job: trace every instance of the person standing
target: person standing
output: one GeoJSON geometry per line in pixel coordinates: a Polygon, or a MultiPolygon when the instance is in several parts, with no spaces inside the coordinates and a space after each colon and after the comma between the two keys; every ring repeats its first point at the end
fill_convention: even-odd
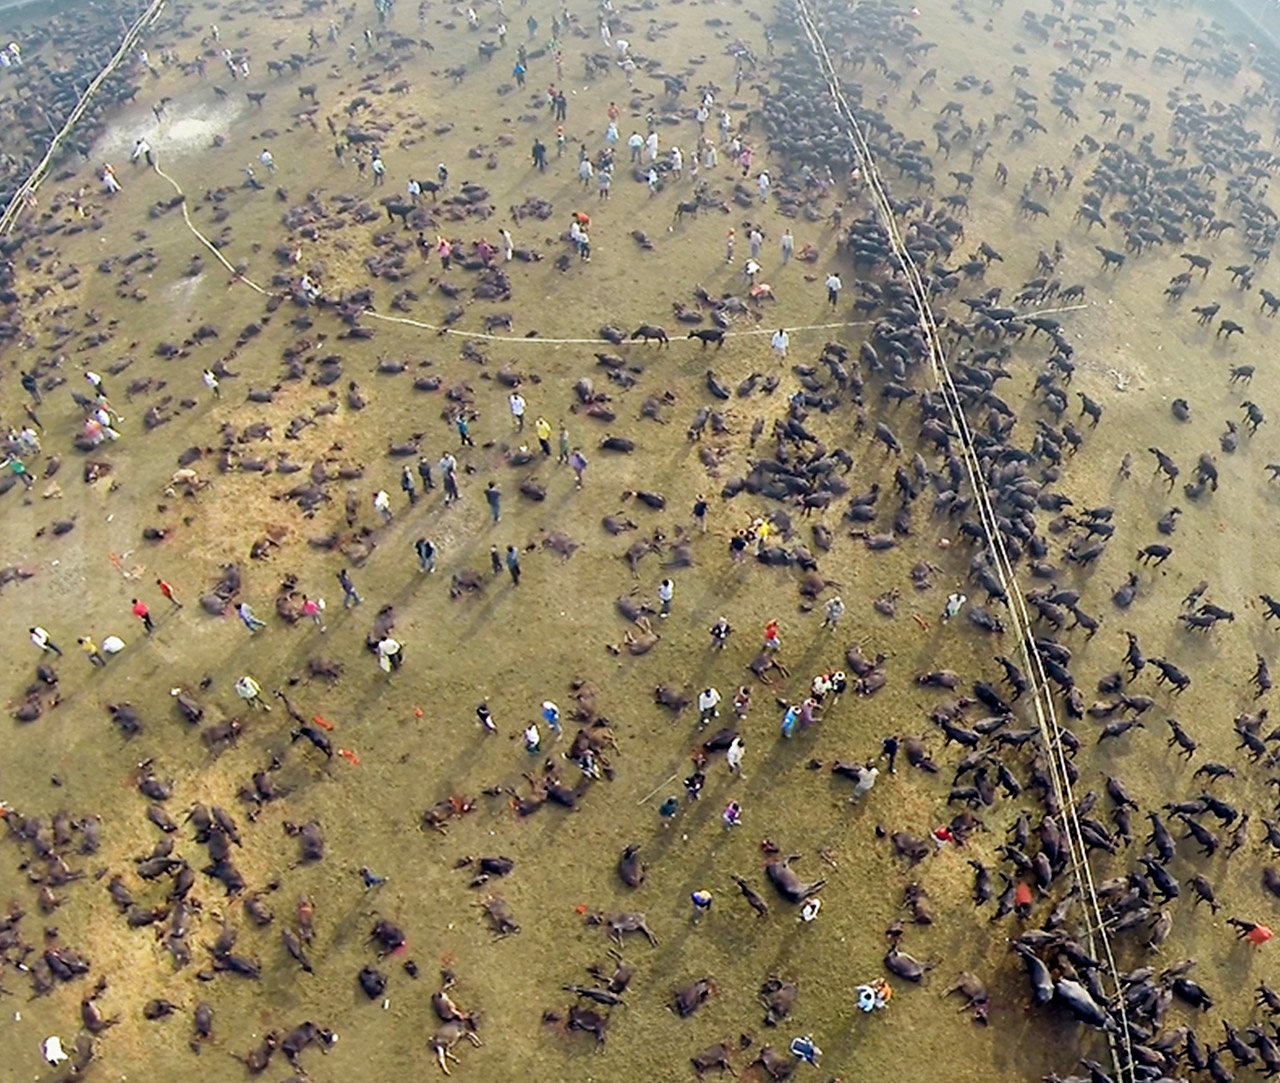
{"type": "Polygon", "coordinates": [[[302,615],[313,620],[321,633],[325,633],[327,630],[323,622],[324,603],[322,599],[312,599],[304,595],[301,609],[302,615]]]}
{"type": "Polygon", "coordinates": [[[785,360],[789,344],[789,336],[787,332],[784,328],[779,328],[772,337],[772,345],[773,353],[780,363],[785,360]]]}
{"type": "Polygon", "coordinates": [[[642,149],[645,143],[644,138],[639,135],[638,131],[634,130],[628,140],[628,145],[630,152],[630,161],[637,164],[640,162],[642,149]]]}
{"type": "Polygon", "coordinates": [[[723,650],[732,631],[732,627],[724,616],[720,616],[710,629],[711,643],[713,649],[723,650]]]}
{"type": "Polygon", "coordinates": [[[517,391],[513,391],[509,397],[509,407],[517,432],[523,432],[526,409],[526,402],[522,395],[517,391]]]}
{"type": "Polygon", "coordinates": [[[161,578],[157,578],[156,583],[163,597],[170,601],[174,608],[182,608],[182,603],[176,598],[174,590],[170,583],[161,578]]]}
{"type": "Polygon", "coordinates": [[[255,615],[249,603],[242,601],[237,607],[237,611],[238,615],[251,634],[256,634],[256,631],[266,627],[266,623],[255,615]]]}
{"type": "Polygon", "coordinates": [[[713,687],[707,687],[698,696],[699,724],[700,728],[705,727],[713,718],[718,716],[718,707],[721,701],[721,694],[713,687]]]}
{"type": "Polygon", "coordinates": [[[827,278],[825,283],[827,291],[827,298],[828,302],[833,309],[837,306],[839,293],[842,288],[842,283],[841,279],[837,273],[833,271],[827,278]]]}
{"type": "Polygon", "coordinates": [[[31,397],[36,405],[42,404],[42,398],[38,382],[35,376],[29,372],[24,370],[21,374],[20,381],[22,387],[31,397]]]}
{"type": "Polygon", "coordinates": [[[34,645],[42,651],[55,653],[58,657],[63,657],[60,649],[51,639],[48,632],[42,627],[36,626],[29,629],[29,634],[34,645]]]}
{"type": "Polygon", "coordinates": [[[558,463],[568,463],[570,452],[570,440],[568,430],[562,418],[559,424],[559,450],[558,463]]]}
{"type": "Polygon", "coordinates": [[[587,468],[588,462],[581,450],[576,448],[569,455],[568,462],[575,475],[575,488],[580,490],[583,486],[585,469],[587,468]]]}
{"type": "Polygon", "coordinates": [[[780,242],[781,253],[784,266],[789,263],[794,251],[794,238],[789,228],[783,232],[780,242]]]}
{"type": "Polygon", "coordinates": [[[538,441],[544,456],[550,457],[551,453],[551,445],[550,441],[551,431],[551,427],[544,417],[540,416],[535,420],[535,430],[538,441]]]}
{"type": "Polygon", "coordinates": [[[393,669],[398,669],[402,663],[402,645],[388,634],[376,646],[375,650],[379,666],[385,673],[390,674],[393,669]]]}
{"type": "Polygon", "coordinates": [[[725,262],[731,265],[734,261],[734,251],[735,247],[736,233],[734,228],[729,228],[726,235],[725,246],[725,262]]]}
{"type": "Polygon", "coordinates": [[[220,382],[212,370],[206,369],[203,373],[203,381],[206,387],[213,393],[214,397],[220,399],[220,382]]]}
{"type": "Polygon", "coordinates": [[[514,545],[509,545],[506,550],[505,563],[514,585],[519,585],[521,573],[521,569],[519,561],[518,553],[514,545]]]}
{"type": "Polygon", "coordinates": [[[379,490],[373,497],[372,503],[374,508],[380,515],[385,523],[390,523],[393,517],[389,496],[385,490],[379,490]]]}
{"type": "Polygon", "coordinates": [[[493,523],[497,523],[500,518],[500,506],[501,492],[495,481],[490,480],[484,494],[490,509],[493,523]]]}
{"type": "Polygon", "coordinates": [[[706,533],[707,527],[707,514],[709,506],[704,494],[698,494],[693,505],[692,513],[701,533],[706,533]]]}
{"type": "Polygon", "coordinates": [[[428,459],[424,456],[419,458],[417,465],[417,471],[422,484],[424,493],[428,491],[434,490],[435,486],[432,476],[431,465],[428,459]]]}
{"type": "Polygon", "coordinates": [[[361,604],[362,599],[355,588],[348,571],[344,568],[339,571],[336,576],[343,593],[343,605],[344,609],[361,604]]]}
{"type": "Polygon", "coordinates": [[[780,651],[779,622],[775,619],[771,619],[765,626],[763,649],[767,651],[780,651]]]}
{"type": "Polygon", "coordinates": [[[485,731],[486,735],[496,735],[498,731],[487,703],[482,703],[477,707],[475,712],[479,723],[485,731]]]}
{"type": "Polygon", "coordinates": [[[674,586],[673,581],[669,578],[664,578],[660,583],[658,589],[658,597],[661,603],[660,618],[665,618],[670,614],[674,591],[674,586]]]}
{"type": "Polygon", "coordinates": [[[845,607],[841,598],[838,595],[833,597],[826,602],[824,620],[822,626],[824,629],[829,627],[834,628],[838,621],[845,611],[845,607]]]}
{"type": "Polygon", "coordinates": [[[693,915],[692,920],[696,925],[711,909],[714,899],[712,892],[703,889],[691,892],[691,899],[693,906],[693,915]]]}
{"type": "Polygon", "coordinates": [[[132,612],[142,623],[148,636],[154,632],[154,623],[148,608],[145,603],[136,598],[132,600],[132,612]]]}
{"type": "Polygon", "coordinates": [[[410,506],[415,505],[417,500],[417,493],[413,478],[413,474],[411,469],[407,464],[402,467],[400,484],[409,501],[410,506]]]}
{"type": "Polygon", "coordinates": [[[99,667],[105,667],[106,663],[105,659],[101,654],[97,645],[90,637],[86,636],[77,640],[79,645],[92,665],[99,667]]]}
{"type": "Polygon", "coordinates": [[[545,172],[547,163],[546,154],[546,147],[539,139],[535,139],[531,149],[531,155],[532,161],[535,166],[541,172],[545,172]]]}
{"type": "Polygon", "coordinates": [[[435,571],[436,547],[427,536],[422,536],[415,542],[414,547],[420,563],[420,572],[425,573],[431,573],[435,571]]]}

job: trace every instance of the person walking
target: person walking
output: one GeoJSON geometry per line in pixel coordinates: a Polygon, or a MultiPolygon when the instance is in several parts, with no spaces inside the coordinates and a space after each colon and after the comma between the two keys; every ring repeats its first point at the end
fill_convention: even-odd
{"type": "Polygon", "coordinates": [[[740,825],[741,819],[741,807],[739,803],[735,801],[730,801],[722,813],[722,820],[727,828],[732,828],[740,825]]]}
{"type": "Polygon", "coordinates": [[[249,603],[242,601],[237,607],[237,611],[238,615],[251,634],[256,634],[257,630],[267,627],[266,623],[255,615],[249,603]]]}
{"type": "Polygon", "coordinates": [[[417,499],[417,494],[414,482],[412,469],[407,464],[402,467],[400,483],[402,490],[406,495],[409,501],[410,506],[416,505],[417,499]]]}
{"type": "Polygon", "coordinates": [[[725,246],[725,262],[731,265],[734,261],[734,255],[736,236],[736,232],[734,228],[729,228],[726,235],[725,246]]]}
{"type": "Polygon", "coordinates": [[[660,583],[658,589],[658,597],[661,603],[660,618],[666,618],[669,614],[671,610],[671,605],[674,593],[674,586],[673,581],[669,578],[664,578],[660,583]]]}
{"type": "Polygon", "coordinates": [[[707,515],[709,506],[706,497],[702,494],[698,494],[693,505],[692,513],[696,524],[698,525],[700,532],[706,533],[707,527],[707,515]]]}
{"type": "Polygon", "coordinates": [[[445,494],[445,506],[451,504],[459,499],[459,491],[456,474],[457,468],[457,460],[450,452],[446,451],[438,462],[445,494]]]}
{"type": "Polygon", "coordinates": [[[566,463],[569,461],[570,449],[570,437],[563,418],[559,423],[558,450],[559,450],[558,463],[566,463]]]}
{"type": "Polygon", "coordinates": [[[534,166],[541,172],[545,172],[547,163],[546,154],[546,147],[539,139],[535,139],[531,149],[531,156],[534,166]]]}
{"type": "Polygon", "coordinates": [[[562,735],[560,710],[553,701],[542,701],[541,708],[541,717],[554,734],[554,739],[558,741],[562,735]]]}
{"type": "Polygon", "coordinates": [[[523,733],[523,738],[526,752],[531,755],[537,755],[541,753],[540,733],[536,722],[531,722],[526,728],[523,733]]]}
{"type": "Polygon", "coordinates": [[[767,622],[765,627],[763,649],[767,651],[776,651],[780,650],[779,623],[775,618],[767,622]]]}
{"type": "Polygon", "coordinates": [[[575,475],[575,488],[580,490],[583,486],[585,469],[587,468],[588,462],[581,450],[576,448],[569,455],[568,462],[575,475]]]}
{"type": "Polygon", "coordinates": [[[203,381],[205,385],[213,394],[216,399],[220,399],[220,382],[212,370],[206,369],[203,373],[203,381]]]}
{"type": "Polygon", "coordinates": [[[698,695],[699,721],[699,727],[703,728],[715,717],[719,714],[718,707],[721,701],[721,694],[713,687],[707,687],[698,695]]]}
{"type": "Polygon", "coordinates": [[[62,651],[51,639],[48,632],[42,627],[36,626],[29,629],[30,638],[35,646],[42,651],[53,653],[62,658],[62,651]]]}
{"type": "Polygon", "coordinates": [[[489,552],[492,572],[495,577],[501,576],[503,569],[502,555],[497,546],[492,544],[489,552]]]}
{"type": "Polygon", "coordinates": [[[517,432],[523,432],[526,409],[526,401],[517,391],[513,391],[509,397],[509,407],[517,432]]]}
{"type": "Polygon", "coordinates": [[[374,509],[379,513],[385,523],[391,523],[393,516],[389,496],[385,490],[379,490],[373,497],[372,501],[374,509]]]}
{"type": "Polygon", "coordinates": [[[22,387],[31,397],[34,401],[35,405],[41,405],[42,401],[42,397],[37,378],[31,373],[25,370],[21,372],[20,381],[22,387]]]}
{"type": "Polygon", "coordinates": [[[475,447],[474,441],[470,434],[469,427],[469,420],[464,412],[459,412],[455,419],[455,424],[459,435],[460,443],[460,447],[467,446],[475,447]]]}
{"type": "Polygon", "coordinates": [[[303,616],[308,617],[315,623],[321,633],[325,633],[327,630],[323,622],[323,616],[324,604],[323,599],[312,599],[304,594],[301,610],[303,616]]]}
{"type": "Polygon", "coordinates": [[[745,745],[741,736],[737,735],[733,739],[729,747],[726,751],[726,762],[730,770],[740,779],[744,778],[741,768],[745,749],[745,745]]]}
{"type": "Polygon", "coordinates": [[[414,548],[419,560],[420,572],[428,574],[434,572],[437,552],[435,545],[427,536],[421,536],[414,544],[414,548]]]}
{"type": "Polygon", "coordinates": [[[343,608],[361,604],[362,599],[356,590],[347,570],[342,569],[335,575],[343,592],[343,608]]]}
{"type": "Polygon", "coordinates": [[[789,345],[789,335],[784,328],[779,328],[774,334],[771,341],[773,353],[780,363],[785,360],[789,345]]]}
{"type": "Polygon", "coordinates": [[[509,545],[506,550],[505,563],[514,585],[519,585],[521,573],[521,569],[519,561],[518,553],[514,545],[509,545]]]}
{"type": "Polygon", "coordinates": [[[477,707],[475,712],[479,723],[482,727],[487,735],[496,735],[498,731],[492,716],[490,709],[486,703],[481,703],[477,707]]]}
{"type": "Polygon", "coordinates": [[[106,661],[100,652],[96,643],[89,636],[78,638],[77,642],[92,665],[99,667],[105,667],[106,661]]]}
{"type": "Polygon", "coordinates": [[[142,623],[147,635],[151,635],[154,630],[154,623],[148,608],[145,603],[136,598],[132,600],[132,612],[142,623]]]}
{"type": "Polygon", "coordinates": [[[493,523],[496,524],[500,519],[500,506],[501,492],[495,481],[490,480],[484,494],[492,516],[493,523]]]}
{"type": "Polygon", "coordinates": [[[176,597],[173,587],[167,581],[162,578],[157,578],[156,584],[163,597],[170,601],[174,608],[182,609],[183,605],[176,597]]]}
{"type": "Polygon", "coordinates": [[[236,682],[234,687],[238,696],[246,701],[250,705],[270,713],[271,707],[261,698],[261,688],[258,682],[248,674],[241,676],[236,682]]]}
{"type": "Polygon", "coordinates": [[[833,271],[827,278],[825,283],[827,291],[827,298],[828,302],[833,309],[837,306],[839,293],[842,288],[842,283],[841,279],[837,273],[833,271]]]}
{"type": "Polygon", "coordinates": [[[551,427],[544,417],[540,416],[535,420],[535,432],[541,449],[545,457],[550,457],[551,453],[551,427]]]}
{"type": "Polygon", "coordinates": [[[834,628],[845,611],[845,607],[841,597],[837,595],[829,599],[825,605],[824,618],[821,628],[834,628]]]}

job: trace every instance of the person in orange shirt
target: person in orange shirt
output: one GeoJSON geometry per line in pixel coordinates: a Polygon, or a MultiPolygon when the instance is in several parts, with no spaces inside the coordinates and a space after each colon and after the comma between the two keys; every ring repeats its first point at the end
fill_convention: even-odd
{"type": "Polygon", "coordinates": [[[773,619],[768,622],[765,628],[764,649],[776,651],[780,649],[779,627],[777,619],[773,619]]]}
{"type": "Polygon", "coordinates": [[[182,603],[177,600],[171,584],[161,578],[157,578],[156,583],[162,595],[172,603],[175,608],[182,608],[182,603]]]}

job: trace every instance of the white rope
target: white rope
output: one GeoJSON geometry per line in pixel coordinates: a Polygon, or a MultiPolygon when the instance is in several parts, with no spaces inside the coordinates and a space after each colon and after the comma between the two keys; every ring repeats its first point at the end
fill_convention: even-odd
{"type": "Polygon", "coordinates": [[[0,215],[0,235],[10,232],[22,210],[33,196],[51,165],[59,146],[82,116],[92,98],[105,80],[121,63],[147,26],[158,18],[166,0],[153,0],[150,6],[126,31],[116,52],[104,67],[90,83],[51,142],[47,152],[18,190],[0,215]]]}
{"type": "MultiPolygon", "coordinates": [[[[1012,565],[999,530],[989,492],[974,450],[974,441],[943,351],[923,280],[904,243],[875,162],[857,120],[840,89],[834,66],[803,0],[796,0],[798,17],[833,98],[848,127],[846,131],[863,168],[867,184],[915,299],[935,381],[943,389],[943,399],[962,444],[962,455],[997,576],[1008,598],[1011,620],[1019,636],[1019,646],[1027,668],[1036,720],[1049,757],[1050,772],[1058,804],[1063,811],[1069,852],[1076,877],[1092,908],[1092,919],[1086,927],[1086,938],[1093,953],[1095,933],[1100,941],[1118,994],[1121,987],[1119,972],[1106,931],[1071,788],[1070,778],[1048,681],[1038,651],[1034,649],[1030,629],[1032,621],[1017,585],[1012,565]]],[[[1124,1000],[1117,996],[1122,1025],[1121,1036],[1126,1049],[1130,1081],[1135,1077],[1124,1000]]],[[[1106,1036],[1115,1070],[1123,1080],[1125,1065],[1121,1063],[1111,1035],[1106,1036]]]]}

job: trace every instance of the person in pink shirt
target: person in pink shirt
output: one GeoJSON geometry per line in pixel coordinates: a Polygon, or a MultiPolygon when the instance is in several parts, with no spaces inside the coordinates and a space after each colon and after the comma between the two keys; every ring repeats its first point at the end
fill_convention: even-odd
{"type": "Polygon", "coordinates": [[[322,599],[312,599],[304,594],[302,608],[303,616],[311,618],[323,634],[327,630],[323,622],[322,615],[324,607],[322,599]]]}

